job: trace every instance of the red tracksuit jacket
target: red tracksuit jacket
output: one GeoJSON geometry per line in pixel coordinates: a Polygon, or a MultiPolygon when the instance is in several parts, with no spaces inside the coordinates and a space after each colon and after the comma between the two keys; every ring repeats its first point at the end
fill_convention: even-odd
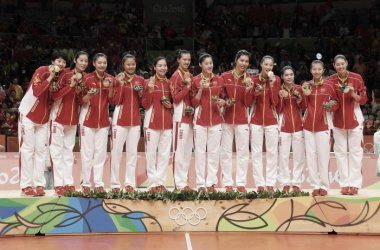
{"type": "MultiPolygon", "coordinates": [[[[50,100],[49,93],[49,88],[50,84],[54,81],[58,81],[59,76],[53,79],[51,83],[48,82],[47,79],[50,75],[48,66],[43,66],[38,68],[32,77],[28,88],[21,102],[19,109],[20,113],[27,116],[32,122],[39,124],[44,124],[48,122],[49,116],[49,104],[50,100]]],[[[60,75],[63,74],[61,70],[60,75]]]]}
{"type": "Polygon", "coordinates": [[[276,125],[278,123],[277,118],[277,114],[275,108],[278,104],[279,100],[278,93],[280,89],[281,79],[276,75],[276,80],[272,88],[271,86],[270,88],[269,79],[262,81],[259,78],[258,74],[252,77],[254,82],[254,86],[247,98],[246,102],[249,107],[253,103],[251,119],[250,123],[257,125],[264,126],[276,125]],[[258,96],[255,97],[254,94],[255,89],[261,87],[263,89],[258,96]]]}
{"type": "Polygon", "coordinates": [[[122,87],[119,82],[116,84],[119,85],[115,88],[114,99],[115,104],[120,106],[120,108],[116,124],[120,126],[137,126],[141,125],[140,113],[139,108],[139,102],[141,101],[140,92],[134,90],[134,85],[144,86],[144,80],[141,76],[133,75],[133,77],[129,77],[126,73],[125,76],[125,82],[122,87]]]}
{"type": "MultiPolygon", "coordinates": [[[[312,86],[311,90],[311,94],[309,96],[303,95],[303,99],[301,105],[302,109],[306,110],[303,121],[303,128],[308,131],[313,132],[317,132],[329,130],[326,110],[323,107],[323,102],[328,102],[331,100],[337,100],[337,96],[335,91],[330,81],[323,80],[322,84],[318,86],[312,86]]],[[[331,107],[331,113],[337,110],[339,106],[339,102],[338,104],[331,107]]],[[[309,84],[313,81],[310,81],[303,84],[309,84]]]]}
{"type": "MultiPolygon", "coordinates": [[[[191,103],[191,88],[186,87],[185,83],[184,82],[185,78],[184,76],[185,72],[182,69],[178,68],[178,70],[172,75],[170,79],[171,89],[171,93],[174,105],[175,104],[179,104],[183,99],[183,105],[181,117],[177,117],[176,118],[177,114],[174,114],[174,121],[176,121],[180,120],[179,122],[191,124],[193,120],[193,115],[189,113],[186,113],[185,110],[186,106],[192,106],[191,103]]],[[[190,77],[193,78],[193,77],[190,73],[190,77]]],[[[175,112],[177,112],[176,109],[175,112]]]]}
{"type": "MultiPolygon", "coordinates": [[[[70,80],[75,73],[75,69],[71,71],[70,67],[63,70],[63,71],[58,80],[61,88],[56,92],[52,94],[52,100],[60,102],[57,114],[55,121],[63,125],[77,125],[79,121],[79,117],[78,113],[79,109],[79,96],[76,92],[76,87],[70,87],[70,80]]],[[[77,84],[79,85],[83,83],[83,78],[86,73],[82,72],[82,80],[77,84]]]]}
{"type": "Polygon", "coordinates": [[[192,106],[195,108],[199,107],[198,113],[195,121],[197,125],[206,126],[212,126],[220,124],[223,122],[223,118],[221,114],[220,110],[217,104],[218,103],[212,100],[217,100],[218,98],[223,99],[225,98],[224,83],[223,78],[216,75],[212,75],[209,87],[204,87],[201,98],[200,100],[195,97],[198,92],[200,88],[200,81],[202,80],[201,73],[193,78],[192,91],[192,100],[191,98],[192,106]]]}
{"type": "MultiPolygon", "coordinates": [[[[233,99],[237,102],[231,106],[224,109],[224,122],[228,124],[238,124],[236,125],[244,124],[248,124],[248,107],[246,104],[247,97],[251,93],[245,93],[246,85],[244,81],[244,75],[239,78],[240,79],[235,79],[233,74],[233,70],[221,74],[223,75],[220,76],[224,79],[226,96],[225,98],[227,102],[228,99],[233,99]]],[[[249,74],[245,73],[247,78],[253,78],[249,74]]]]}
{"type": "Polygon", "coordinates": [[[354,93],[360,94],[360,99],[358,103],[363,106],[367,102],[366,87],[361,76],[353,72],[349,72],[348,78],[344,83],[338,78],[338,74],[335,74],[326,79],[332,83],[332,85],[335,89],[340,105],[338,109],[334,112],[333,121],[334,127],[342,129],[353,129],[359,125],[358,118],[355,114],[354,110],[356,105],[358,105],[353,97],[348,93],[343,93],[338,85],[338,83],[342,85],[346,83],[350,86],[354,88],[354,93]]]}
{"type": "Polygon", "coordinates": [[[155,77],[156,80],[154,90],[151,94],[149,91],[149,87],[148,86],[149,80],[145,81],[144,94],[142,99],[142,103],[143,107],[147,110],[152,106],[152,111],[148,126],[150,129],[161,130],[172,129],[172,122],[171,109],[165,108],[161,101],[164,96],[167,100],[171,101],[171,93],[170,89],[169,80],[164,80],[162,81],[158,79],[157,74],[155,77]]]}
{"type": "Polygon", "coordinates": [[[280,131],[288,133],[293,133],[298,132],[303,130],[302,122],[301,109],[301,104],[298,104],[297,101],[298,98],[294,95],[294,91],[298,91],[298,95],[302,97],[302,87],[298,85],[293,85],[292,88],[288,89],[283,85],[283,90],[288,92],[288,97],[279,98],[279,102],[276,108],[278,114],[283,114],[282,119],[280,126],[280,131]]]}
{"type": "Polygon", "coordinates": [[[109,119],[109,114],[108,105],[113,103],[113,97],[108,97],[109,91],[109,87],[104,87],[104,80],[107,76],[112,79],[114,86],[115,86],[116,81],[114,77],[106,73],[103,79],[98,78],[95,72],[93,72],[88,74],[83,77],[83,81],[85,88],[81,96],[80,101],[84,106],[83,98],[91,88],[99,90],[99,94],[95,95],[90,99],[88,108],[83,125],[90,128],[102,128],[110,126],[109,119]]]}

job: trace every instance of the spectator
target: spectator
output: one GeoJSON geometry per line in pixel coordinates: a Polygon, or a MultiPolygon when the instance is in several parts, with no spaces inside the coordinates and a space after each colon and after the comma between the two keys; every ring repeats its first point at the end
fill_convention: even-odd
{"type": "Polygon", "coordinates": [[[380,98],[378,97],[376,97],[375,100],[375,102],[373,102],[372,107],[372,113],[376,113],[378,109],[379,111],[380,107],[380,98]]]}
{"type": "Polygon", "coordinates": [[[365,126],[363,131],[364,135],[372,135],[377,131],[378,127],[379,124],[374,120],[374,116],[373,114],[369,114],[369,119],[364,122],[365,126]]]}
{"type": "Polygon", "coordinates": [[[339,29],[339,34],[341,38],[345,36],[348,36],[349,34],[350,33],[348,28],[345,22],[343,22],[339,29]]]}
{"type": "Polygon", "coordinates": [[[4,90],[2,86],[0,86],[0,101],[1,103],[5,100],[6,96],[5,90],[4,90]]]}
{"type": "Polygon", "coordinates": [[[363,57],[360,57],[358,61],[359,62],[355,64],[353,68],[353,70],[354,72],[359,74],[361,75],[363,79],[365,79],[365,75],[367,71],[367,67],[366,66],[363,62],[363,57]]]}
{"type": "Polygon", "coordinates": [[[5,112],[5,118],[3,123],[1,126],[1,130],[2,134],[9,135],[7,136],[13,135],[17,135],[17,124],[14,118],[13,116],[12,118],[12,112],[8,110],[6,111],[5,112]]]}
{"type": "Polygon", "coordinates": [[[8,93],[11,93],[11,91],[15,91],[15,95],[14,97],[19,100],[21,100],[21,97],[22,99],[24,93],[23,88],[19,85],[19,81],[18,77],[14,77],[12,80],[12,81],[9,88],[8,93]]]}
{"type": "Polygon", "coordinates": [[[288,58],[288,55],[286,55],[285,54],[284,59],[280,64],[280,67],[281,69],[285,67],[286,66],[292,66],[291,62],[288,58]]]}
{"type": "Polygon", "coordinates": [[[363,108],[362,111],[364,119],[364,120],[368,120],[369,116],[368,118],[368,109],[367,108],[363,108]]]}
{"type": "Polygon", "coordinates": [[[295,79],[295,83],[298,85],[300,85],[304,82],[308,80],[309,76],[306,71],[305,68],[307,67],[301,67],[300,72],[296,77],[295,79]]]}

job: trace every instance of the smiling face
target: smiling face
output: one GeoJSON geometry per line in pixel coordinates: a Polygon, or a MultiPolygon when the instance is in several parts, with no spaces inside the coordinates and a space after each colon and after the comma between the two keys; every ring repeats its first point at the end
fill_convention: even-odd
{"type": "Polygon", "coordinates": [[[323,65],[319,63],[314,63],[316,64],[312,64],[311,72],[313,76],[314,79],[320,79],[322,77],[324,70],[323,65]]]}
{"type": "Polygon", "coordinates": [[[74,63],[76,63],[76,68],[77,72],[84,72],[88,65],[88,56],[85,54],[80,55],[77,59],[74,59],[74,63]]]}
{"type": "Polygon", "coordinates": [[[294,81],[294,74],[293,70],[289,69],[288,69],[286,70],[285,70],[282,76],[282,80],[283,79],[285,84],[292,84],[294,81]]]}
{"type": "Polygon", "coordinates": [[[260,65],[262,68],[262,73],[264,77],[267,77],[269,71],[272,71],[274,62],[273,61],[271,58],[267,58],[265,59],[264,59],[262,63],[260,65]]]}
{"type": "Polygon", "coordinates": [[[334,67],[338,74],[342,74],[346,72],[348,63],[347,62],[347,61],[342,58],[337,58],[339,59],[336,59],[334,63],[334,67]]]}
{"type": "Polygon", "coordinates": [[[162,59],[158,61],[157,60],[156,66],[155,64],[154,68],[156,72],[159,77],[163,78],[167,72],[167,64],[166,60],[162,59]]]}
{"type": "Polygon", "coordinates": [[[102,56],[98,57],[95,61],[94,63],[93,61],[93,65],[98,73],[101,73],[105,72],[105,71],[107,67],[107,61],[106,57],[102,56]]]}
{"type": "Polygon", "coordinates": [[[60,57],[58,58],[53,61],[51,61],[52,65],[57,66],[60,68],[60,71],[64,69],[66,65],[66,60],[64,60],[64,59],[60,57]]]}
{"type": "Polygon", "coordinates": [[[187,70],[190,65],[191,61],[191,57],[189,53],[182,53],[180,59],[177,59],[178,62],[181,69],[186,70],[187,70]]]}
{"type": "Polygon", "coordinates": [[[136,67],[136,61],[132,58],[128,58],[128,59],[124,61],[123,67],[126,73],[130,75],[134,74],[136,67]]]}
{"type": "Polygon", "coordinates": [[[242,73],[243,72],[247,71],[246,70],[249,65],[249,57],[246,55],[242,55],[235,61],[236,65],[236,70],[237,70],[242,73]]]}
{"type": "Polygon", "coordinates": [[[213,68],[213,61],[211,57],[208,57],[204,59],[199,65],[202,69],[202,73],[207,74],[207,75],[212,74],[213,68]]]}

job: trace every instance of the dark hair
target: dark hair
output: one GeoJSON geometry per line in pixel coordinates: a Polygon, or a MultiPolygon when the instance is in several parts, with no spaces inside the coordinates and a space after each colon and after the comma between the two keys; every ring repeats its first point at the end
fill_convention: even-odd
{"type": "Polygon", "coordinates": [[[260,62],[260,64],[263,63],[264,60],[267,59],[271,59],[274,64],[275,61],[273,57],[269,55],[264,55],[266,56],[263,56],[260,62]]]}
{"type": "Polygon", "coordinates": [[[212,60],[212,56],[209,54],[206,53],[202,54],[199,58],[199,64],[200,64],[207,58],[211,58],[212,60]]]}
{"type": "Polygon", "coordinates": [[[177,59],[181,59],[183,53],[184,54],[192,54],[190,52],[186,50],[178,49],[176,52],[176,57],[177,59]]]}
{"type": "MultiPolygon", "coordinates": [[[[155,67],[160,60],[165,60],[166,64],[167,62],[167,61],[165,57],[161,56],[160,56],[156,58],[155,59],[153,63],[154,67],[155,67]]],[[[153,68],[153,73],[156,74],[156,70],[154,69],[153,68]]]]}
{"type": "Polygon", "coordinates": [[[315,61],[312,61],[310,68],[312,68],[314,64],[321,64],[324,69],[324,63],[322,61],[318,60],[313,60],[315,61]]]}
{"type": "Polygon", "coordinates": [[[283,76],[284,72],[287,70],[292,70],[294,75],[295,73],[294,69],[290,66],[286,66],[284,67],[283,68],[281,72],[281,76],[283,76]]]}
{"type": "Polygon", "coordinates": [[[66,53],[65,53],[61,51],[56,51],[52,53],[51,56],[51,61],[55,61],[56,59],[61,58],[66,61],[68,60],[66,53]]]}
{"type": "Polygon", "coordinates": [[[89,57],[87,53],[84,51],[79,51],[75,54],[74,59],[72,63],[71,62],[70,68],[71,70],[75,68],[76,66],[76,62],[75,64],[74,60],[76,60],[82,55],[86,55],[88,59],[88,57],[89,57]]]}
{"type": "Polygon", "coordinates": [[[132,55],[128,53],[123,53],[122,65],[124,65],[125,61],[129,60],[127,59],[133,59],[136,63],[136,59],[135,56],[132,55]]]}
{"type": "Polygon", "coordinates": [[[235,57],[235,62],[242,56],[248,56],[248,59],[251,55],[248,51],[244,50],[239,50],[241,51],[238,51],[235,57]]]}
{"type": "Polygon", "coordinates": [[[107,56],[103,53],[98,53],[96,54],[95,54],[92,60],[93,63],[96,62],[97,59],[101,57],[105,57],[107,60],[107,56]]]}
{"type": "Polygon", "coordinates": [[[167,62],[167,61],[165,57],[161,56],[158,57],[154,59],[156,60],[154,60],[153,65],[156,66],[158,62],[158,61],[163,60],[165,60],[166,64],[167,62]]]}
{"type": "Polygon", "coordinates": [[[336,61],[338,59],[342,59],[346,61],[347,62],[348,62],[345,56],[340,54],[335,56],[333,62],[334,60],[334,65],[336,61]]]}

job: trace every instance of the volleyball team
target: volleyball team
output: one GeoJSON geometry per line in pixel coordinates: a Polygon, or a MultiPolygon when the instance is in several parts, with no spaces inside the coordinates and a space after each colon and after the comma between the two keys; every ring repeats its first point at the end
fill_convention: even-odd
{"type": "Polygon", "coordinates": [[[281,189],[285,191],[301,192],[302,176],[306,160],[313,197],[328,195],[329,183],[330,134],[333,130],[335,154],[340,178],[341,195],[356,195],[362,184],[361,163],[363,155],[362,142],[363,116],[359,107],[367,102],[366,89],[362,77],[358,74],[347,71],[347,60],[342,54],[334,57],[334,66],[337,73],[323,80],[324,63],[318,60],[313,61],[310,68],[313,79],[300,85],[294,84],[295,70],[287,65],[282,69],[281,78],[273,74],[274,59],[270,56],[264,56],[260,64],[262,69],[259,74],[252,76],[247,73],[250,54],[243,49],[236,54],[234,69],[219,76],[213,74],[213,57],[208,54],[200,55],[199,62],[202,72],[194,77],[188,70],[191,62],[190,52],[180,49],[177,54],[178,70],[167,80],[166,75],[168,69],[165,57],[157,57],[154,62],[155,75],[147,80],[135,74],[136,58],[128,53],[123,57],[122,64],[124,71],[115,77],[106,73],[107,55],[99,53],[90,61],[88,53],[81,51],[77,53],[71,66],[66,68],[67,56],[61,52],[54,52],[51,57],[51,65],[38,68],[34,74],[19,109],[20,177],[21,194],[27,196],[45,196],[45,144],[48,138],[55,193],[60,196],[68,192],[76,192],[72,172],[74,162],[73,151],[77,128],[79,133],[82,168],[81,192],[88,193],[94,181],[95,190],[104,191],[103,170],[106,160],[108,133],[111,128],[111,188],[118,193],[122,189],[131,193],[137,188],[136,181],[137,148],[140,137],[140,104],[145,108],[144,131],[148,188],[151,192],[166,191],[166,182],[171,148],[173,144],[173,164],[175,191],[189,191],[188,176],[193,147],[195,156],[196,189],[214,193],[218,181],[217,172],[220,163],[222,174],[222,185],[227,193],[233,191],[235,185],[238,192],[247,192],[246,187],[250,153],[250,144],[254,180],[258,192],[264,191],[273,192],[276,187],[278,161],[281,189]],[[234,137],[236,146],[236,179],[233,179],[232,151],[234,137]],[[111,126],[109,120],[109,104],[116,104],[111,126]],[[126,166],[120,166],[124,143],[126,147],[126,166]],[[293,154],[292,176],[289,169],[289,154],[292,147],[293,154]],[[120,167],[127,168],[121,185],[119,173],[120,167]],[[84,72],[90,63],[96,69],[88,74],[84,72]],[[266,148],[265,168],[263,164],[263,140],[266,148]]]}

